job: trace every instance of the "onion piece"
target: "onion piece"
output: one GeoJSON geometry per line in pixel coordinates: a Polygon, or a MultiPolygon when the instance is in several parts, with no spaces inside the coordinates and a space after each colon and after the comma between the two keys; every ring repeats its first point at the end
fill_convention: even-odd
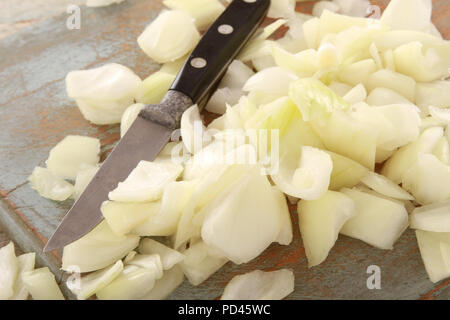
{"type": "Polygon", "coordinates": [[[132,104],[137,94],[142,81],[135,73],[128,68],[119,64],[111,63],[94,69],[74,71],[69,72],[66,77],[66,89],[69,97],[75,99],[82,114],[89,121],[95,124],[112,124],[120,122],[122,114],[127,107],[132,104]]]}
{"type": "Polygon", "coordinates": [[[447,201],[435,203],[416,208],[413,211],[410,217],[410,224],[411,228],[434,232],[450,232],[450,200],[447,201]]]}
{"type": "Polygon", "coordinates": [[[116,189],[115,189],[109,193],[109,199],[111,200],[125,202],[141,202],[158,200],[162,195],[164,187],[170,182],[176,180],[178,176],[182,173],[183,169],[181,165],[170,162],[155,162],[141,161],[137,166],[124,181],[119,183],[116,189]]]}
{"type": "Polygon", "coordinates": [[[197,105],[193,105],[184,112],[181,119],[181,126],[180,130],[183,143],[187,150],[192,154],[196,153],[203,148],[204,141],[204,134],[205,128],[202,122],[200,115],[199,109],[197,105]]]}
{"type": "Polygon", "coordinates": [[[156,209],[151,213],[149,218],[141,225],[135,228],[132,232],[135,234],[143,236],[168,236],[174,234],[183,211],[194,191],[197,181],[177,181],[169,183],[166,187],[165,186],[160,206],[158,205],[159,209],[156,209]],[[178,201],[172,201],[175,197],[178,201]]]}
{"type": "Polygon", "coordinates": [[[367,80],[367,89],[370,91],[378,87],[384,87],[392,90],[400,94],[405,97],[410,101],[414,101],[415,97],[415,91],[416,83],[414,79],[410,77],[397,72],[392,71],[387,69],[382,69],[375,72],[370,75],[367,80]]]}
{"type": "Polygon", "coordinates": [[[432,154],[419,153],[416,162],[402,175],[402,186],[414,196],[417,202],[423,205],[430,204],[450,199],[450,166],[443,163],[432,154]]]}
{"type": "Polygon", "coordinates": [[[418,83],[416,87],[416,91],[415,100],[417,104],[422,110],[424,112],[428,113],[428,108],[431,106],[442,108],[446,108],[450,106],[450,96],[446,93],[450,91],[450,81],[446,80],[447,81],[436,81],[429,83],[418,83]]]}
{"type": "Polygon", "coordinates": [[[14,247],[14,243],[10,242],[9,244],[1,248],[0,249],[0,300],[6,300],[10,298],[14,295],[14,285],[18,274],[19,268],[18,261],[15,254],[14,247]]]}
{"type": "Polygon", "coordinates": [[[129,265],[133,265],[139,267],[140,267],[154,271],[156,279],[161,279],[163,275],[163,267],[160,255],[158,254],[137,254],[129,261],[128,262],[129,265]]]}
{"type": "Polygon", "coordinates": [[[234,183],[218,197],[207,206],[205,216],[201,229],[201,235],[206,244],[219,251],[227,258],[238,264],[248,262],[262,253],[272,242],[276,241],[281,229],[281,214],[277,197],[273,192],[270,184],[266,177],[260,174],[258,168],[251,168],[248,173],[234,183]]]}
{"type": "Polygon", "coordinates": [[[125,235],[148,219],[150,214],[155,211],[155,207],[159,207],[159,204],[155,202],[141,203],[126,202],[104,201],[101,206],[101,211],[106,221],[113,232],[120,236],[124,236],[125,235]]]}
{"type": "Polygon", "coordinates": [[[368,172],[360,181],[370,188],[381,194],[395,199],[408,200],[414,200],[414,197],[412,196],[406,191],[385,177],[374,172],[368,172]]]}
{"type": "Polygon", "coordinates": [[[76,295],[78,300],[85,300],[104,288],[122,273],[123,269],[123,264],[121,260],[119,260],[111,266],[101,270],[94,272],[82,277],[78,285],[73,287],[69,281],[67,285],[72,292],[76,295]]]}
{"type": "Polygon", "coordinates": [[[450,144],[447,138],[442,136],[436,144],[432,152],[432,154],[436,156],[441,162],[447,165],[450,165],[450,144]]]}
{"type": "Polygon", "coordinates": [[[340,80],[353,86],[355,86],[361,83],[365,85],[367,84],[368,80],[371,76],[377,69],[377,67],[373,59],[366,59],[348,65],[344,65],[340,67],[340,71],[338,75],[340,80]]]}
{"type": "Polygon", "coordinates": [[[371,91],[367,98],[367,103],[372,106],[379,106],[395,104],[412,104],[410,101],[400,94],[390,89],[382,87],[377,87],[371,91]]]}
{"type": "Polygon", "coordinates": [[[416,230],[416,236],[418,243],[421,255],[423,261],[428,275],[431,281],[435,283],[450,276],[450,269],[448,268],[441,251],[441,244],[443,243],[447,245],[450,243],[450,233],[442,233],[432,232],[420,230],[416,230]]]}
{"type": "Polygon", "coordinates": [[[36,269],[32,271],[27,271],[22,274],[22,280],[26,288],[29,292],[33,298],[33,300],[66,300],[56,282],[55,277],[47,267],[44,268],[36,269]]]}
{"type": "Polygon", "coordinates": [[[429,82],[440,79],[449,75],[450,61],[450,51],[445,54],[440,54],[435,48],[423,49],[423,44],[416,41],[398,47],[393,51],[396,70],[415,79],[417,82],[429,82]]]}
{"type": "Polygon", "coordinates": [[[306,50],[293,54],[277,46],[273,46],[271,53],[274,59],[277,66],[290,70],[294,72],[301,77],[312,76],[318,69],[318,55],[316,50],[310,49],[306,50]]]}
{"type": "Polygon", "coordinates": [[[333,163],[330,156],[325,152],[315,148],[304,145],[301,149],[301,154],[296,165],[294,157],[286,157],[281,159],[280,164],[280,169],[279,173],[272,175],[272,179],[281,190],[289,195],[299,198],[309,200],[313,200],[318,199],[324,195],[328,188],[330,182],[330,178],[333,166],[333,163]]]}
{"type": "Polygon", "coordinates": [[[187,12],[194,19],[196,27],[200,30],[204,30],[218,18],[225,8],[223,4],[218,0],[164,0],[163,3],[164,5],[173,10],[181,10],[187,12]]]}
{"type": "Polygon", "coordinates": [[[147,239],[143,239],[139,247],[139,252],[142,254],[157,254],[161,257],[162,265],[164,270],[169,270],[177,264],[184,260],[185,256],[176,250],[170,248],[166,246],[159,242],[149,238],[145,238],[147,239]]]}
{"type": "Polygon", "coordinates": [[[254,71],[241,61],[236,59],[229,65],[227,70],[220,83],[220,87],[226,87],[234,89],[241,89],[248,80],[248,79],[254,75],[254,71]]]}
{"type": "Polygon", "coordinates": [[[425,130],[416,141],[401,148],[385,163],[380,173],[399,185],[402,181],[402,177],[407,170],[414,164],[417,159],[419,153],[431,153],[436,144],[443,135],[443,128],[439,127],[433,127],[425,130]]]}
{"type": "Polygon", "coordinates": [[[143,80],[136,95],[136,101],[140,103],[147,104],[158,104],[160,103],[174,81],[177,74],[173,74],[165,72],[161,70],[154,73],[149,76],[143,80]]]}
{"type": "Polygon", "coordinates": [[[199,285],[207,279],[229,261],[229,260],[222,256],[216,254],[202,241],[190,245],[189,249],[182,252],[185,256],[185,259],[180,264],[184,274],[192,285],[197,286],[199,285]]]}
{"type": "Polygon", "coordinates": [[[173,61],[184,56],[194,48],[200,39],[200,35],[195,26],[193,19],[185,11],[177,10],[171,10],[169,11],[164,11],[148,26],[145,29],[138,38],[137,41],[142,50],[151,58],[159,63],[163,63],[173,61]]]}
{"type": "Polygon", "coordinates": [[[341,192],[327,191],[322,197],[316,200],[301,200],[298,204],[297,209],[299,220],[300,231],[304,245],[309,267],[317,266],[324,261],[338,238],[339,232],[346,221],[356,215],[355,205],[352,199],[341,192]]]}
{"type": "Polygon", "coordinates": [[[440,108],[432,106],[429,106],[430,115],[439,121],[440,121],[446,124],[450,124],[450,107],[448,108],[440,108]]]}
{"type": "Polygon", "coordinates": [[[97,172],[99,168],[99,166],[88,165],[86,164],[82,164],[81,166],[80,164],[80,169],[77,173],[75,180],[74,188],[72,196],[75,200],[79,198],[84,191],[85,189],[94,177],[97,172]]]}
{"type": "Polygon", "coordinates": [[[118,236],[111,230],[106,221],[103,221],[86,235],[72,243],[64,247],[62,262],[62,269],[68,272],[73,271],[75,265],[77,271],[82,272],[86,272],[95,271],[106,267],[114,263],[118,260],[124,257],[131,251],[138,246],[139,241],[139,237],[134,235],[118,236]]]}
{"type": "Polygon", "coordinates": [[[345,187],[347,188],[351,188],[358,184],[361,180],[370,170],[368,169],[357,162],[353,160],[330,151],[324,151],[329,154],[332,160],[333,164],[333,169],[331,173],[329,189],[332,190],[337,191],[345,187]]]}
{"type": "Polygon", "coordinates": [[[205,108],[207,111],[218,114],[224,114],[226,111],[226,105],[229,104],[233,105],[237,103],[242,96],[244,92],[240,89],[231,89],[227,87],[223,87],[225,88],[220,88],[215,91],[209,100],[205,108]]]}
{"type": "Polygon", "coordinates": [[[22,275],[26,272],[34,270],[35,264],[35,259],[36,255],[33,251],[32,253],[28,253],[20,255],[17,259],[18,265],[18,272],[16,280],[14,286],[14,294],[8,299],[13,300],[27,300],[29,293],[28,289],[26,288],[24,283],[22,279],[22,275]]]}
{"type": "Polygon", "coordinates": [[[231,281],[227,284],[221,297],[221,300],[280,300],[284,298],[294,291],[294,274],[292,270],[286,269],[282,269],[276,271],[266,272],[259,270],[254,271],[233,277],[231,281]]]}
{"type": "Polygon", "coordinates": [[[343,99],[352,105],[358,103],[362,102],[366,99],[367,95],[367,92],[363,84],[359,84],[353,88],[343,96],[343,99]]]}
{"type": "Polygon", "coordinates": [[[59,201],[63,201],[69,198],[73,194],[74,190],[73,185],[67,182],[61,178],[55,175],[47,168],[35,167],[32,174],[27,180],[31,183],[31,187],[38,192],[40,196],[53,200],[59,201]]]}
{"type": "Polygon", "coordinates": [[[140,299],[142,300],[160,300],[165,299],[179,286],[183,283],[184,279],[184,274],[181,268],[177,265],[167,271],[165,271],[162,278],[157,280],[153,288],[140,299]]]}
{"type": "Polygon", "coordinates": [[[248,92],[253,91],[258,91],[274,93],[280,95],[280,97],[288,94],[289,88],[290,83],[299,79],[296,75],[290,71],[280,67],[271,67],[263,70],[250,77],[244,85],[243,90],[248,92]]]}
{"type": "Polygon", "coordinates": [[[343,193],[351,198],[355,202],[356,208],[356,215],[348,220],[339,232],[353,238],[359,239],[371,245],[381,249],[392,249],[395,242],[407,228],[409,223],[408,218],[408,214],[403,204],[369,194],[353,189],[341,189],[343,193]]]}
{"type": "Polygon", "coordinates": [[[74,180],[82,164],[95,165],[99,163],[100,145],[100,139],[74,135],[68,135],[54,147],[51,150],[48,159],[46,160],[47,168],[54,174],[63,178],[74,180]]]}
{"type": "Polygon", "coordinates": [[[283,193],[278,187],[274,186],[273,191],[279,202],[281,223],[281,227],[280,232],[276,241],[278,243],[282,245],[288,245],[292,242],[293,236],[292,223],[289,211],[287,204],[285,195],[283,193]]]}
{"type": "Polygon", "coordinates": [[[424,31],[428,29],[431,22],[432,4],[431,0],[392,0],[385,9],[380,19],[381,23],[388,25],[394,30],[411,30],[424,31]]]}
{"type": "Polygon", "coordinates": [[[139,299],[146,295],[154,286],[156,278],[156,274],[155,270],[139,267],[132,265],[124,266],[123,272],[109,284],[95,294],[99,300],[132,300],[139,299]]]}

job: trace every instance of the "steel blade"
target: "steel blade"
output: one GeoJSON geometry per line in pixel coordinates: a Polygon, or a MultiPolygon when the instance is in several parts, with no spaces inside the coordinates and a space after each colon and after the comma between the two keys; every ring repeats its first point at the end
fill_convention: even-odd
{"type": "Polygon", "coordinates": [[[117,184],[127,178],[129,174],[137,165],[142,160],[153,161],[164,145],[169,141],[172,130],[148,120],[138,117],[133,124],[108,157],[88,186],[63,219],[57,229],[44,248],[44,252],[54,250],[65,246],[85,235],[97,225],[103,218],[100,208],[103,201],[108,200],[108,193],[116,188],[117,184]]]}

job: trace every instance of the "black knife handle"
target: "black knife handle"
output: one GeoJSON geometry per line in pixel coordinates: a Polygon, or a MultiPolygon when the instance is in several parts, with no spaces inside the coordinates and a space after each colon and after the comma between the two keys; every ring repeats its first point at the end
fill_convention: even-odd
{"type": "Polygon", "coordinates": [[[234,0],[208,30],[203,36],[199,43],[187,60],[173,83],[170,89],[181,92],[190,97],[194,103],[197,103],[205,97],[214,87],[221,78],[229,65],[243,47],[254,33],[259,25],[264,19],[270,5],[270,0],[234,0]]]}

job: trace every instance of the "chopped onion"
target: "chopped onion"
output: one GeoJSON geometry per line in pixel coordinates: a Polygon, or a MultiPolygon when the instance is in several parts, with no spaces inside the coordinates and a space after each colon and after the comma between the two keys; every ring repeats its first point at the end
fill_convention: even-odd
{"type": "Polygon", "coordinates": [[[238,264],[248,262],[257,256],[276,240],[281,230],[281,209],[278,205],[278,201],[272,190],[269,182],[265,176],[261,175],[258,169],[252,169],[249,173],[238,180],[227,191],[223,193],[208,206],[202,226],[201,235],[206,244],[218,250],[227,258],[238,264]]]}
{"type": "Polygon", "coordinates": [[[115,264],[111,266],[101,270],[94,272],[82,277],[80,281],[75,285],[68,281],[67,285],[72,292],[76,295],[78,300],[85,300],[104,288],[109,284],[122,273],[123,269],[123,264],[121,260],[118,260],[115,264]]]}
{"type": "Polygon", "coordinates": [[[411,228],[434,232],[450,232],[450,200],[446,200],[448,201],[433,203],[433,204],[420,207],[414,209],[410,217],[410,222],[411,228]]]}
{"type": "Polygon", "coordinates": [[[180,130],[182,138],[183,143],[186,148],[191,154],[195,154],[197,152],[202,148],[204,141],[203,142],[205,128],[203,125],[198,106],[197,105],[193,105],[184,112],[181,119],[181,125],[180,130]]]}
{"type": "Polygon", "coordinates": [[[94,177],[97,172],[99,168],[98,166],[89,165],[85,164],[81,164],[83,165],[80,165],[80,169],[77,173],[77,175],[75,181],[73,195],[72,195],[75,200],[79,198],[85,189],[94,177]]]}
{"type": "Polygon", "coordinates": [[[166,299],[177,287],[181,285],[184,280],[184,274],[182,270],[179,266],[175,266],[167,271],[165,271],[162,278],[156,281],[153,288],[140,299],[142,300],[159,300],[166,299]]]}
{"type": "Polygon", "coordinates": [[[190,245],[189,249],[188,249],[181,253],[185,254],[185,259],[180,264],[184,274],[192,285],[197,286],[199,285],[207,279],[214,273],[222,267],[229,260],[222,256],[214,254],[212,250],[202,241],[190,245]]]}
{"type": "Polygon", "coordinates": [[[397,199],[408,200],[414,200],[414,198],[407,192],[399,186],[383,176],[373,172],[369,172],[360,180],[367,186],[383,195],[397,199]]]}
{"type": "Polygon", "coordinates": [[[55,277],[47,267],[29,271],[22,274],[22,280],[26,288],[29,292],[34,300],[65,300],[65,299],[55,279],[55,277]]]}
{"type": "Polygon", "coordinates": [[[195,26],[193,19],[185,11],[177,10],[163,11],[141,34],[138,38],[137,41],[142,50],[151,58],[159,63],[163,63],[173,61],[184,56],[195,47],[200,38],[200,35],[195,26]]]}
{"type": "Polygon", "coordinates": [[[329,252],[334,245],[338,237],[340,231],[345,222],[356,214],[355,205],[352,199],[341,192],[327,191],[322,197],[316,200],[301,200],[298,204],[297,211],[298,211],[300,231],[305,249],[309,267],[315,266],[323,262],[327,257],[329,252]]]}
{"type": "Polygon", "coordinates": [[[347,188],[351,188],[358,184],[361,180],[369,171],[368,169],[359,163],[353,160],[330,151],[326,151],[330,156],[333,162],[333,169],[331,173],[329,189],[337,191],[345,187],[347,188]]]}
{"type": "Polygon", "coordinates": [[[66,271],[73,271],[74,267],[80,272],[87,272],[99,270],[113,264],[118,260],[124,257],[132,250],[138,246],[139,241],[139,237],[134,235],[118,236],[111,230],[106,221],[103,221],[86,235],[72,243],[64,247],[62,262],[62,269],[66,271]]]}
{"type": "Polygon", "coordinates": [[[156,274],[155,270],[139,267],[132,265],[127,265],[123,270],[121,274],[105,287],[96,293],[97,298],[101,300],[132,300],[139,299],[146,295],[154,286],[156,278],[156,274]]]}
{"type": "Polygon", "coordinates": [[[46,162],[48,169],[54,174],[63,178],[75,180],[77,174],[82,164],[94,165],[98,164],[100,151],[100,139],[82,136],[70,135],[67,136],[52,149],[46,162]]]}
{"type": "Polygon", "coordinates": [[[356,215],[348,220],[341,229],[340,233],[355,238],[359,239],[369,244],[381,249],[392,249],[395,242],[406,229],[409,223],[408,218],[408,214],[404,206],[398,203],[353,189],[343,189],[342,192],[353,200],[356,206],[356,215]]]}
{"type": "Polygon", "coordinates": [[[352,105],[357,103],[362,102],[366,99],[367,95],[367,92],[363,84],[359,84],[353,88],[343,96],[343,99],[352,105]]]}
{"type": "Polygon", "coordinates": [[[148,77],[142,81],[142,83],[139,88],[138,92],[136,96],[136,101],[140,103],[147,104],[158,104],[160,103],[174,81],[177,74],[168,73],[161,70],[152,74],[148,77]]]}
{"type": "Polygon", "coordinates": [[[169,162],[155,162],[141,161],[138,165],[123,182],[119,183],[117,188],[109,193],[109,200],[128,202],[138,202],[158,200],[161,196],[165,185],[170,182],[176,180],[178,176],[183,172],[183,166],[169,162]]]}
{"type": "Polygon", "coordinates": [[[429,204],[450,199],[450,166],[443,163],[434,155],[430,154],[419,153],[417,160],[402,176],[402,186],[414,196],[417,202],[423,205],[429,204]]]}
{"type": "Polygon", "coordinates": [[[379,106],[395,104],[411,104],[410,101],[400,94],[390,89],[381,87],[377,87],[371,91],[366,100],[369,105],[374,106],[379,106]]]}
{"type": "Polygon", "coordinates": [[[158,254],[161,260],[163,269],[166,270],[173,269],[171,268],[185,259],[184,255],[177,251],[166,246],[159,242],[149,238],[143,239],[139,247],[139,252],[143,254],[158,254]]]}
{"type": "Polygon", "coordinates": [[[292,17],[295,13],[295,5],[296,1],[294,0],[271,0],[271,3],[268,14],[266,15],[270,18],[288,18],[292,17]]]}
{"type": "Polygon", "coordinates": [[[450,270],[442,254],[441,245],[442,244],[446,245],[450,244],[450,233],[446,232],[441,233],[425,231],[421,230],[416,230],[416,236],[423,261],[430,280],[435,283],[450,276],[450,270]]]}
{"type": "Polygon", "coordinates": [[[195,21],[195,25],[201,30],[205,29],[216,20],[225,9],[222,3],[218,0],[164,0],[163,3],[169,8],[175,10],[179,10],[186,11],[195,21]]]}
{"type": "Polygon", "coordinates": [[[381,17],[381,23],[389,25],[394,30],[411,30],[424,31],[428,29],[431,22],[432,0],[391,0],[381,17]]]}
{"type": "Polygon", "coordinates": [[[95,124],[111,124],[120,122],[122,114],[127,107],[132,104],[140,86],[142,81],[135,73],[126,67],[115,63],[111,63],[94,69],[74,71],[69,72],[66,77],[66,88],[69,97],[75,99],[84,117],[89,121],[95,124]]]}
{"type": "Polygon", "coordinates": [[[12,297],[14,293],[14,284],[18,275],[19,268],[18,261],[15,255],[14,246],[13,242],[10,242],[9,244],[1,248],[0,249],[0,300],[6,300],[12,297]]]}
{"type": "Polygon", "coordinates": [[[39,193],[43,197],[53,200],[59,201],[63,201],[69,198],[73,194],[74,190],[73,185],[67,182],[54,174],[47,168],[35,167],[32,174],[27,180],[31,183],[31,187],[39,193]]]}
{"type": "Polygon", "coordinates": [[[429,83],[418,83],[416,87],[416,94],[415,99],[417,104],[423,111],[428,112],[428,108],[431,106],[443,108],[446,108],[450,106],[450,96],[446,93],[450,91],[450,81],[446,80],[447,81],[437,81],[429,83]]]}
{"type": "Polygon", "coordinates": [[[292,72],[286,69],[279,67],[272,67],[259,72],[249,78],[243,87],[243,90],[248,92],[251,91],[262,91],[260,92],[279,94],[280,97],[288,94],[289,88],[290,83],[298,79],[298,77],[292,72]]]}
{"type": "Polygon", "coordinates": [[[35,266],[35,260],[36,254],[33,252],[29,253],[23,254],[17,257],[18,265],[18,272],[16,280],[14,286],[14,293],[10,300],[27,300],[28,296],[29,296],[29,292],[25,285],[23,281],[22,276],[25,272],[28,272],[33,270],[35,266]]]}
{"type": "Polygon", "coordinates": [[[128,263],[129,265],[133,265],[154,271],[156,279],[158,279],[162,278],[163,274],[163,268],[160,255],[158,254],[136,254],[128,263]]]}
{"type": "Polygon", "coordinates": [[[417,159],[419,153],[423,152],[426,153],[431,153],[436,144],[443,135],[443,128],[437,127],[432,127],[424,131],[416,141],[401,148],[386,162],[381,171],[381,174],[385,176],[395,183],[400,184],[402,181],[402,177],[407,170],[414,164],[417,159]]]}
{"type": "Polygon", "coordinates": [[[440,121],[447,124],[450,124],[450,107],[448,108],[440,108],[432,106],[429,107],[430,114],[431,116],[440,121]]]}
{"type": "Polygon", "coordinates": [[[364,17],[368,15],[368,11],[370,8],[370,1],[368,0],[333,0],[333,2],[339,6],[339,13],[350,16],[360,17],[364,17]]]}
{"type": "Polygon", "coordinates": [[[414,101],[415,97],[415,89],[416,83],[414,79],[410,77],[403,74],[386,69],[381,70],[377,71],[370,75],[367,80],[367,89],[370,91],[378,87],[384,87],[392,90],[400,94],[405,97],[410,101],[414,101]]]}
{"type": "Polygon", "coordinates": [[[123,202],[109,201],[105,201],[101,206],[101,211],[106,221],[113,232],[120,236],[124,236],[125,235],[148,219],[157,204],[152,202],[144,203],[123,202]]]}
{"type": "Polygon", "coordinates": [[[284,298],[294,291],[294,274],[292,270],[284,269],[268,272],[257,270],[248,273],[236,276],[227,284],[222,295],[221,300],[280,300],[284,298]]]}

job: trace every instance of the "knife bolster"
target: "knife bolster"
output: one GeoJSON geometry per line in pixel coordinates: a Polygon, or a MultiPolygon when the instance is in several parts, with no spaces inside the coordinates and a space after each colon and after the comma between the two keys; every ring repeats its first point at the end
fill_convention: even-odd
{"type": "Polygon", "coordinates": [[[191,98],[184,94],[178,91],[173,90],[169,90],[164,97],[160,104],[155,105],[153,104],[146,105],[139,114],[139,116],[147,120],[153,121],[170,129],[176,129],[180,127],[180,123],[182,115],[186,109],[193,105],[191,98]]]}

